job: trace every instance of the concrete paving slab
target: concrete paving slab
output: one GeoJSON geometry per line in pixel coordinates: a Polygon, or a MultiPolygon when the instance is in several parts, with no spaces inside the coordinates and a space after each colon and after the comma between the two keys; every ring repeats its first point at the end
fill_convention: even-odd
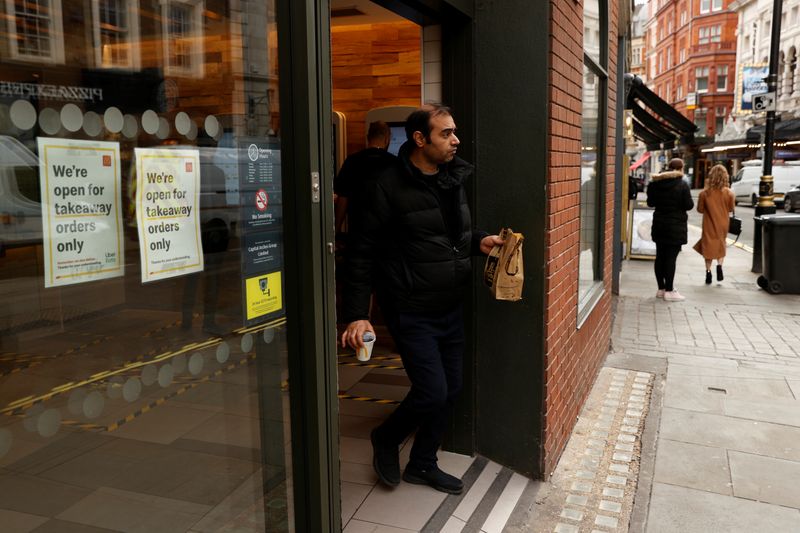
{"type": "Polygon", "coordinates": [[[734,364],[727,367],[704,367],[670,361],[669,366],[670,373],[679,376],[697,376],[726,377],[748,379],[776,379],[785,378],[785,372],[775,368],[756,368],[751,361],[728,359],[720,359],[720,361],[727,361],[734,364]],[[747,367],[743,364],[747,362],[747,367]]]}
{"type": "Polygon", "coordinates": [[[719,414],[724,414],[723,405],[724,397],[718,393],[710,393],[702,388],[702,384],[699,378],[691,376],[676,376],[670,372],[667,378],[667,385],[665,389],[664,402],[664,406],[680,409],[719,414]]]}
{"type": "Polygon", "coordinates": [[[800,427],[800,401],[794,400],[775,399],[771,400],[766,399],[759,401],[752,399],[727,398],[724,402],[724,414],[728,416],[754,420],[770,422],[797,427],[800,427]]]}
{"type": "Polygon", "coordinates": [[[654,483],[646,533],[710,533],[752,533],[756,531],[785,532],[797,531],[800,520],[800,511],[776,505],[751,501],[745,499],[659,483],[654,483]]]}
{"type": "Polygon", "coordinates": [[[800,448],[797,444],[800,440],[800,429],[766,422],[760,422],[664,407],[662,414],[661,434],[659,438],[723,448],[791,460],[800,461],[800,448]]]}
{"type": "Polygon", "coordinates": [[[689,369],[710,369],[733,370],[738,370],[738,363],[724,358],[695,355],[689,355],[677,353],[668,353],[667,355],[669,362],[671,368],[674,365],[683,365],[689,369]]]}
{"type": "Polygon", "coordinates": [[[758,379],[735,377],[724,377],[706,376],[701,378],[701,386],[705,389],[719,389],[725,391],[726,398],[745,397],[749,398],[756,397],[760,397],[772,399],[777,398],[793,399],[793,394],[785,379],[781,378],[777,379],[758,379]]]}
{"type": "Polygon", "coordinates": [[[740,497],[788,507],[800,508],[800,491],[798,491],[797,482],[800,477],[800,462],[784,460],[733,451],[729,451],[729,455],[734,495],[740,497]]]}
{"type": "Polygon", "coordinates": [[[744,370],[751,370],[755,372],[761,372],[765,374],[773,374],[783,376],[789,379],[800,379],[800,364],[792,365],[777,363],[770,363],[754,361],[740,361],[740,367],[744,370]]]}
{"type": "Polygon", "coordinates": [[[789,386],[792,391],[794,396],[796,399],[800,399],[800,380],[787,380],[787,382],[789,386]]]}
{"type": "Polygon", "coordinates": [[[722,448],[710,447],[662,439],[659,443],[655,469],[654,481],[728,495],[732,494],[730,474],[726,450],[722,448]]]}

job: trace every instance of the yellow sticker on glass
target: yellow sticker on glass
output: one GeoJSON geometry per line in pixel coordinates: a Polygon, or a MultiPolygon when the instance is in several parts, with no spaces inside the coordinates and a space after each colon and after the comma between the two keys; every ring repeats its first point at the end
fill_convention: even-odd
{"type": "Polygon", "coordinates": [[[246,279],[246,316],[248,321],[282,310],[282,295],[281,272],[274,272],[272,273],[259,275],[246,279]]]}

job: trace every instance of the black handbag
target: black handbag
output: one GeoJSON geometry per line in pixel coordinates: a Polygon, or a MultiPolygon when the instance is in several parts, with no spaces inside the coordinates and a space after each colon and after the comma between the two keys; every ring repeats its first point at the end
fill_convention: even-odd
{"type": "Polygon", "coordinates": [[[742,231],[742,220],[734,214],[731,214],[729,218],[729,228],[728,233],[734,235],[738,238],[742,231]]]}

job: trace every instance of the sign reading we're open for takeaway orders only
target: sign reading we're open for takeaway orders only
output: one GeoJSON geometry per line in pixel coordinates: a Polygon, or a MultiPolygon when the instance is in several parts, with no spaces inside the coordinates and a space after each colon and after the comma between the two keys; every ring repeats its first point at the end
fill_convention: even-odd
{"type": "Polygon", "coordinates": [[[38,141],[43,234],[43,244],[45,264],[45,287],[55,287],[120,276],[124,275],[124,265],[120,201],[119,144],[112,142],[86,141],[39,137],[38,141]]]}
{"type": "Polygon", "coordinates": [[[204,270],[200,230],[199,196],[200,192],[200,176],[199,151],[190,149],[178,150],[151,148],[135,148],[137,179],[136,206],[141,260],[142,282],[149,282],[204,270]]]}

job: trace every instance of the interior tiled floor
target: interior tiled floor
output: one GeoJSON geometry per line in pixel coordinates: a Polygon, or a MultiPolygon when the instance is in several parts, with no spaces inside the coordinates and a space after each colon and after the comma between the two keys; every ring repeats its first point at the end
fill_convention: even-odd
{"type": "MultiPolygon", "coordinates": [[[[354,366],[355,358],[347,353],[341,354],[339,367],[342,522],[345,533],[398,533],[439,531],[453,533],[464,531],[501,532],[529,480],[507,471],[502,483],[497,483],[503,467],[481,458],[479,469],[476,458],[440,451],[439,464],[442,469],[454,475],[465,478],[466,488],[464,495],[454,496],[436,491],[429,487],[401,482],[397,488],[388,488],[379,483],[371,465],[372,457],[370,433],[395,407],[408,391],[409,383],[398,356],[394,353],[387,333],[378,331],[379,338],[368,366],[354,366]],[[482,512],[476,511],[486,499],[488,504],[482,512]],[[472,467],[475,471],[473,476],[464,476],[472,467]]],[[[401,448],[401,468],[407,463],[412,442],[409,438],[401,448]]]]}

